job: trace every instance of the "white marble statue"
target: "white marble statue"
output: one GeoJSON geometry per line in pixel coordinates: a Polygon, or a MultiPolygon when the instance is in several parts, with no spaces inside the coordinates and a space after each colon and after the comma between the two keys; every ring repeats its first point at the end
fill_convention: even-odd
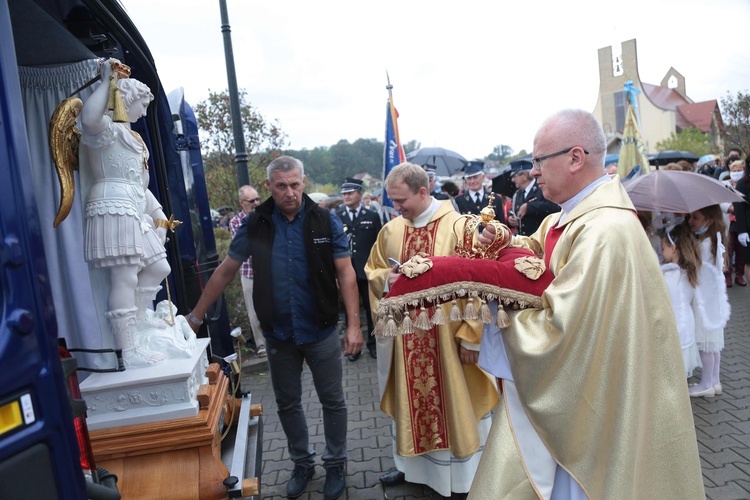
{"type": "MultiPolygon", "coordinates": [[[[108,272],[110,285],[107,295],[106,317],[113,333],[115,347],[122,350],[126,367],[144,366],[154,364],[166,359],[165,354],[151,347],[153,343],[136,341],[140,331],[158,329],[164,337],[176,333],[185,340],[181,332],[166,331],[168,323],[145,313],[161,287],[160,283],[170,274],[170,267],[166,257],[165,244],[170,223],[157,200],[149,190],[148,151],[140,135],[130,129],[130,123],[116,123],[108,109],[113,60],[101,64],[101,82],[84,104],[80,114],[81,134],[81,167],[86,168],[91,180],[85,203],[84,241],[85,259],[91,267],[108,272]]],[[[135,79],[121,78],[116,82],[122,97],[129,122],[134,122],[146,114],[148,105],[154,97],[147,86],[135,79]]]]}

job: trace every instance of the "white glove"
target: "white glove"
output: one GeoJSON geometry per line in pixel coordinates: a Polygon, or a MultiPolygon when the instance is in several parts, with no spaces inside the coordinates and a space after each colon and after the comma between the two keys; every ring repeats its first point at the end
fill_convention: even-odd
{"type": "Polygon", "coordinates": [[[750,239],[750,235],[746,232],[738,234],[738,240],[740,244],[744,247],[747,247],[750,239]]]}

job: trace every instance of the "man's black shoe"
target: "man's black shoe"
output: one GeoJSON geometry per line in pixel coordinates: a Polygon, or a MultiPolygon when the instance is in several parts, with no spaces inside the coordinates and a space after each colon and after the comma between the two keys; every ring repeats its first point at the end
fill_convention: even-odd
{"type": "Polygon", "coordinates": [[[387,486],[395,486],[401,484],[405,481],[405,474],[394,467],[388,472],[380,476],[379,479],[380,482],[387,486]]]}
{"type": "Polygon", "coordinates": [[[287,485],[287,498],[293,499],[299,497],[305,492],[308,482],[314,476],[314,467],[306,468],[300,465],[295,466],[295,467],[291,477],[287,485]]]}
{"type": "Polygon", "coordinates": [[[356,361],[360,358],[361,354],[361,352],[358,353],[353,355],[349,355],[347,359],[351,362],[355,362],[356,361]]]}
{"type": "Polygon", "coordinates": [[[376,346],[370,346],[372,347],[368,347],[369,352],[372,358],[377,359],[377,353],[376,346]]]}
{"type": "Polygon", "coordinates": [[[334,500],[340,497],[344,491],[346,486],[345,467],[342,463],[342,465],[326,468],[326,478],[324,486],[324,500],[334,500]]]}

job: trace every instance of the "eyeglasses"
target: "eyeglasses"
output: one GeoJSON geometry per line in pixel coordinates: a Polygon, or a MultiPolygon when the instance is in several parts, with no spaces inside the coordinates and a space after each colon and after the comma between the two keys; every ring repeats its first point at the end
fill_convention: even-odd
{"type": "Polygon", "coordinates": [[[259,203],[261,198],[257,197],[252,199],[246,200],[240,200],[241,203],[259,203]]]}
{"type": "MultiPolygon", "coordinates": [[[[544,160],[548,159],[568,153],[575,148],[580,146],[574,146],[563,150],[550,154],[536,158],[533,158],[530,160],[532,164],[532,168],[541,171],[541,164],[544,160]]],[[[586,155],[590,153],[582,148],[581,148],[586,155]]]]}

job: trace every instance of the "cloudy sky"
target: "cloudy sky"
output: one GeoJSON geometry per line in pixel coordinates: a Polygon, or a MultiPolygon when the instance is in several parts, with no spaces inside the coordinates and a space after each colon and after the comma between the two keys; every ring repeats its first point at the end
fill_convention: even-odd
{"type": "MultiPolygon", "coordinates": [[[[541,0],[526,2],[387,0],[373,1],[227,0],[238,86],[247,91],[249,101],[268,119],[277,119],[288,138],[288,147],[295,149],[329,146],[343,139],[374,138],[384,140],[386,70],[390,74],[402,142],[417,140],[424,146],[439,146],[455,150],[468,159],[485,157],[499,144],[530,151],[535,129],[553,111],[573,106],[593,111],[598,93],[598,49],[636,38],[641,81],[658,85],[671,65],[686,77],[687,94],[696,102],[750,89],[750,46],[746,34],[750,13],[748,0],[634,0],[623,2],[541,0]]],[[[183,86],[187,101],[194,104],[228,87],[218,0],[185,0],[170,2],[151,0],[120,0],[150,47],[166,91],[183,86]]]]}

